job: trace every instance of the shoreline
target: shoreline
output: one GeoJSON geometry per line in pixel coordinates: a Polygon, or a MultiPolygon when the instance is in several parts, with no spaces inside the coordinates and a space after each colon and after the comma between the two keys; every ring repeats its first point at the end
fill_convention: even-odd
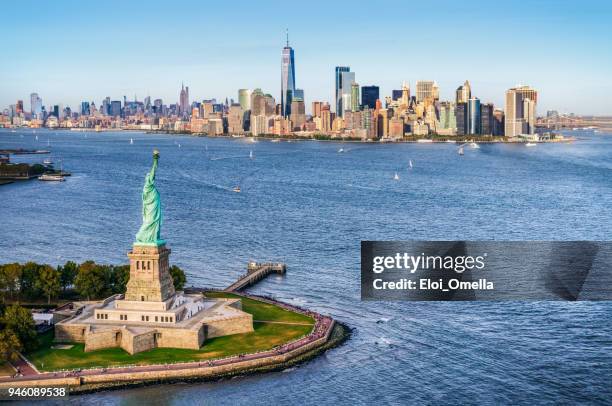
{"type": "Polygon", "coordinates": [[[41,128],[41,130],[59,132],[57,131],[78,133],[87,132],[97,133],[114,132],[139,133],[154,135],[160,134],[164,135],[194,137],[202,138],[243,139],[254,140],[253,142],[260,140],[283,142],[311,141],[345,143],[374,144],[400,144],[405,143],[428,144],[462,144],[466,143],[487,144],[512,144],[523,145],[527,143],[548,144],[561,144],[574,142],[579,139],[572,135],[566,136],[562,139],[542,140],[530,140],[526,139],[516,140],[512,140],[508,139],[504,136],[487,136],[479,135],[467,136],[457,139],[458,136],[424,136],[421,138],[415,138],[419,136],[410,136],[410,139],[357,139],[352,137],[342,138],[333,138],[326,136],[319,138],[315,136],[307,136],[301,137],[296,135],[290,136],[258,135],[259,136],[245,135],[231,135],[227,134],[219,135],[208,135],[204,133],[178,132],[167,130],[120,129],[106,129],[98,131],[94,129],[46,128],[41,128]]]}

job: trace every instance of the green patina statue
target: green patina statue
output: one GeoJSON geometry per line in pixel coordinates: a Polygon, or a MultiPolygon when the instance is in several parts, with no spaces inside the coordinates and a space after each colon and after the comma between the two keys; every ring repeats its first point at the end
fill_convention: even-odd
{"type": "Polygon", "coordinates": [[[160,237],[160,233],[162,221],[162,212],[160,196],[155,186],[155,176],[159,158],[159,151],[153,150],[153,165],[150,171],[146,176],[142,194],[142,216],[143,218],[142,225],[136,235],[136,244],[143,245],[161,245],[165,243],[160,237]]]}

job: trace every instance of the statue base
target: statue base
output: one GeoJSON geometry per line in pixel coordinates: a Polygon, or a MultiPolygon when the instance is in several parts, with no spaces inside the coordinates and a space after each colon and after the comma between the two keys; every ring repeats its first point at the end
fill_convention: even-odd
{"type": "Polygon", "coordinates": [[[130,275],[125,296],[125,301],[160,302],[164,302],[175,295],[175,290],[173,284],[172,278],[169,272],[169,257],[171,250],[165,247],[165,242],[161,241],[162,244],[153,243],[149,244],[135,243],[131,252],[127,253],[130,260],[130,275]]]}

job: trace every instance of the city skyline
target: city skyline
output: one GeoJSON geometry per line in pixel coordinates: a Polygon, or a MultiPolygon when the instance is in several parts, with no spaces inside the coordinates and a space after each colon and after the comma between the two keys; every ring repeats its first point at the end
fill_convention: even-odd
{"type": "Polygon", "coordinates": [[[325,101],[335,105],[335,66],[350,66],[359,86],[379,86],[381,100],[406,81],[413,89],[417,80],[436,80],[440,89],[440,99],[452,100],[457,87],[467,79],[481,100],[503,106],[505,89],[526,83],[539,88],[538,115],[549,109],[580,114],[610,114],[612,102],[608,96],[612,89],[605,67],[612,62],[609,53],[602,52],[611,29],[605,26],[610,5],[600,2],[582,4],[542,2],[527,9],[483,3],[462,6],[447,2],[441,6],[390,4],[380,8],[380,15],[373,17],[359,10],[348,10],[343,20],[331,22],[340,5],[326,5],[327,11],[317,22],[317,26],[285,21],[273,5],[265,4],[255,13],[251,5],[232,11],[189,3],[163,12],[128,4],[119,10],[88,5],[79,8],[61,7],[41,13],[35,3],[9,4],[2,6],[12,18],[0,27],[3,38],[20,38],[5,45],[6,63],[0,66],[0,105],[3,109],[21,99],[28,105],[30,93],[39,93],[45,106],[60,104],[76,109],[82,101],[99,102],[108,96],[115,99],[152,96],[169,104],[179,102],[177,90],[182,82],[190,85],[190,100],[238,98],[238,89],[260,89],[280,100],[279,61],[287,26],[291,36],[291,46],[295,51],[295,74],[304,93],[308,113],[312,101],[325,101]],[[519,22],[526,23],[510,40],[501,24],[514,24],[519,22]],[[355,35],[350,22],[370,17],[371,24],[355,35]],[[471,35],[476,35],[475,49],[456,46],[471,35]],[[169,22],[175,13],[183,13],[183,24],[169,22]],[[558,57],[564,49],[571,49],[570,57],[558,57]],[[118,22],[115,32],[108,25],[109,20],[118,22]],[[470,23],[467,29],[461,17],[465,16],[470,23]],[[155,41],[151,41],[148,32],[153,29],[155,41]],[[200,29],[192,32],[192,24],[201,25],[200,29]]]}

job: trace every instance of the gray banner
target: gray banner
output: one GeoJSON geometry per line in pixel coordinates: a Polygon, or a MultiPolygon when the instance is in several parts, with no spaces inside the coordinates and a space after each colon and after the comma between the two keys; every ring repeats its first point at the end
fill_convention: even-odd
{"type": "Polygon", "coordinates": [[[612,242],[584,241],[408,241],[402,242],[361,241],[361,300],[461,301],[480,300],[612,300],[612,242]]]}

